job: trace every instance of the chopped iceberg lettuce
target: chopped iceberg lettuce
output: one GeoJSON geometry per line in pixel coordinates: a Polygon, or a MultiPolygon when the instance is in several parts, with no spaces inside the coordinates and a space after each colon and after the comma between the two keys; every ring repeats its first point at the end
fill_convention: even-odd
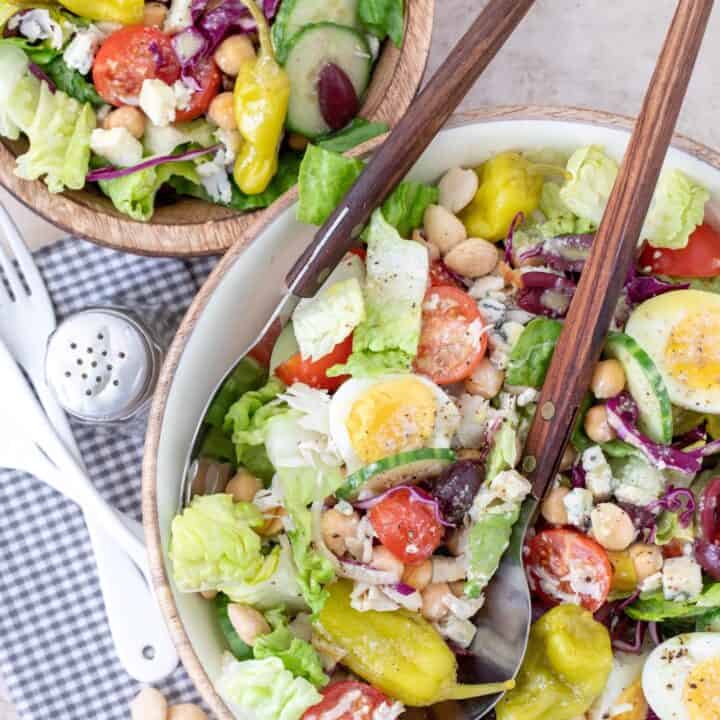
{"type": "MultiPolygon", "coordinates": [[[[20,128],[13,118],[13,113],[17,102],[12,102],[11,98],[19,82],[26,77],[29,64],[29,60],[23,51],[8,43],[0,42],[0,66],[3,70],[0,74],[0,136],[15,140],[19,138],[20,128]]],[[[39,82],[34,78],[33,86],[39,94],[39,82]]]]}
{"type": "Polygon", "coordinates": [[[283,662],[277,657],[239,661],[228,654],[224,657],[221,674],[217,684],[220,693],[238,718],[252,717],[256,720],[300,720],[306,710],[320,702],[322,697],[313,684],[300,677],[294,677],[292,673],[284,667],[283,662]]]}
{"type": "Polygon", "coordinates": [[[162,127],[148,123],[142,139],[145,149],[149,155],[171,155],[179,146],[192,143],[205,147],[211,147],[216,141],[213,135],[213,127],[205,120],[199,119],[194,121],[169,125],[162,127]]]}
{"type": "Polygon", "coordinates": [[[249,503],[235,503],[231,495],[217,494],[195,497],[187,508],[173,519],[169,553],[173,566],[173,577],[180,590],[185,592],[222,591],[233,597],[231,590],[233,584],[254,584],[263,582],[274,574],[278,566],[280,548],[276,547],[270,554],[264,556],[261,537],[252,529],[263,525],[264,519],[258,508],[249,503]]]}
{"type": "Polygon", "coordinates": [[[363,261],[355,254],[349,254],[331,274],[318,293],[312,299],[304,299],[299,302],[293,314],[294,333],[303,359],[317,360],[330,353],[335,346],[346,338],[365,317],[365,307],[361,285],[365,276],[363,261]]]}
{"type": "Polygon", "coordinates": [[[643,229],[641,239],[647,240],[652,247],[677,249],[686,247],[690,235],[703,221],[705,203],[709,200],[710,194],[706,188],[693,181],[678,169],[661,173],[643,229]]]}
{"type": "Polygon", "coordinates": [[[576,150],[569,159],[566,168],[572,177],[564,184],[559,193],[560,198],[571,211],[579,217],[590,221],[596,225],[600,223],[618,171],[618,164],[605,153],[602,147],[591,145],[576,150]]]}
{"type": "Polygon", "coordinates": [[[544,238],[551,238],[566,235],[589,233],[596,229],[596,225],[589,220],[578,217],[563,201],[560,194],[560,186],[556,182],[548,181],[543,185],[539,207],[545,218],[545,222],[541,223],[538,228],[544,238]]]}
{"type": "Polygon", "coordinates": [[[385,372],[407,372],[417,352],[420,332],[423,299],[426,291],[429,266],[427,251],[418,243],[402,239],[396,230],[384,218],[381,211],[375,211],[368,229],[367,275],[364,291],[365,296],[366,320],[355,329],[352,353],[345,366],[336,366],[329,371],[329,375],[346,374],[365,376],[385,372]]]}

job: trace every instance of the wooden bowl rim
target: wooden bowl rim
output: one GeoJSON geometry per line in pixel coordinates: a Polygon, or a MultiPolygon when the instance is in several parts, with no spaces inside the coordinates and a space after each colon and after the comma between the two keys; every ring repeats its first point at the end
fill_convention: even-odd
{"type": "MultiPolygon", "coordinates": [[[[14,198],[44,219],[75,237],[82,238],[109,248],[148,256],[185,257],[221,254],[239,240],[252,236],[257,222],[269,209],[239,214],[225,209],[226,216],[180,224],[136,222],[124,216],[94,209],[87,204],[88,194],[81,190],[52,195],[42,181],[25,181],[14,175],[15,157],[4,143],[0,140],[0,183],[14,198]]],[[[431,43],[435,0],[413,0],[407,4],[405,41],[399,50],[388,41],[378,61],[376,69],[386,60],[388,76],[385,85],[373,92],[373,82],[361,113],[364,117],[385,121],[392,127],[408,108],[418,89],[425,71],[431,43]]],[[[193,207],[207,206],[201,201],[186,199],[180,205],[186,208],[186,216],[190,216],[193,207]]],[[[223,213],[221,207],[214,212],[223,213]]]]}
{"type": "MultiPolygon", "coordinates": [[[[158,600],[183,664],[204,699],[221,720],[234,720],[234,716],[218,693],[196,654],[184,627],[172,593],[164,562],[158,515],[156,485],[157,460],[163,420],[169,389],[185,347],[199,317],[226,272],[242,253],[245,247],[269,225],[296,199],[296,190],[292,190],[275,203],[253,226],[247,236],[247,241],[235,244],[218,263],[192,302],[169,349],[155,392],[147,430],[142,470],[142,515],[151,573],[158,600]]],[[[514,105],[462,112],[453,116],[447,127],[506,120],[539,120],[566,121],[629,130],[633,128],[634,118],[609,112],[568,106],[524,106],[514,105]]],[[[720,170],[720,153],[681,134],[675,133],[672,145],[720,170]]],[[[358,149],[358,153],[370,151],[383,140],[379,138],[358,149]]]]}

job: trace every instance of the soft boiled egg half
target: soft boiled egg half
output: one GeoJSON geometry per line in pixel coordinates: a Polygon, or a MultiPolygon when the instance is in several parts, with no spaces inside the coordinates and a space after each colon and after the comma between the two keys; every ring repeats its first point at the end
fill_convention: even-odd
{"type": "Polygon", "coordinates": [[[643,669],[642,680],[643,691],[648,703],[661,720],[720,720],[720,633],[698,632],[678,635],[657,646],[650,655],[643,669]]]}
{"type": "Polygon", "coordinates": [[[437,385],[422,376],[411,374],[394,374],[368,378],[353,378],[346,381],[333,396],[330,405],[330,434],[350,473],[380,459],[420,448],[448,448],[460,422],[460,414],[454,402],[437,385]]]}
{"type": "Polygon", "coordinates": [[[664,380],[671,402],[681,407],[698,412],[720,414],[720,294],[688,289],[668,292],[643,302],[632,313],[627,323],[626,333],[634,338],[651,357],[664,380]]]}

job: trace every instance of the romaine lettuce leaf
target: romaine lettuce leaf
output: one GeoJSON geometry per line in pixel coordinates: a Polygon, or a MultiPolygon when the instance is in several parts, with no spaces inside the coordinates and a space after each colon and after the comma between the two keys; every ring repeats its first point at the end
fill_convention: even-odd
{"type": "Polygon", "coordinates": [[[576,150],[569,159],[566,168],[572,177],[564,184],[559,193],[560,197],[567,207],[576,215],[599,226],[618,171],[618,166],[614,159],[608,156],[602,147],[591,145],[576,150]]]}
{"type": "Polygon", "coordinates": [[[246,357],[237,365],[222,385],[211,402],[205,417],[205,423],[213,427],[222,428],[227,414],[232,404],[236,401],[245,393],[260,387],[267,380],[267,372],[261,365],[252,358],[246,357]]]}
{"type": "Polygon", "coordinates": [[[116,179],[99,181],[99,186],[104,193],[109,196],[117,210],[140,222],[146,222],[152,217],[155,207],[155,197],[161,186],[172,178],[179,177],[193,183],[199,183],[199,178],[195,169],[195,164],[189,161],[167,163],[153,168],[144,169],[116,179]]]}
{"type": "Polygon", "coordinates": [[[693,181],[679,170],[663,171],[659,179],[641,235],[641,239],[647,240],[652,247],[677,249],[686,247],[690,235],[703,221],[705,204],[710,198],[709,190],[693,181]]]}
{"type": "Polygon", "coordinates": [[[402,47],[404,22],[403,5],[403,0],[359,0],[358,7],[358,14],[365,28],[381,40],[389,36],[397,47],[402,47]]]}
{"type": "Polygon", "coordinates": [[[383,216],[388,223],[397,229],[399,234],[405,238],[410,237],[412,231],[422,225],[425,211],[429,205],[437,202],[439,197],[439,190],[435,187],[412,181],[403,181],[395,189],[383,204],[382,209],[383,216]]]}
{"type": "Polygon", "coordinates": [[[229,705],[237,718],[251,717],[255,720],[300,720],[306,710],[320,702],[323,698],[313,685],[303,678],[296,677],[284,667],[283,662],[278,657],[270,657],[260,660],[238,661],[228,654],[224,659],[221,674],[218,680],[218,690],[229,705]]]}
{"type": "Polygon", "coordinates": [[[498,430],[493,437],[492,446],[489,453],[486,465],[485,484],[489,483],[500,473],[515,467],[519,459],[517,445],[517,431],[514,422],[508,419],[505,419],[498,430]]]}
{"type": "Polygon", "coordinates": [[[651,593],[644,594],[637,600],[625,609],[626,614],[636,620],[656,622],[672,619],[697,617],[705,614],[710,610],[720,607],[720,582],[708,584],[696,601],[681,601],[665,600],[662,589],[651,593]]]}
{"type": "Polygon", "coordinates": [[[364,118],[356,117],[344,128],[316,140],[315,144],[326,150],[338,153],[343,153],[363,143],[388,131],[388,124],[381,122],[370,122],[364,118]]]}
{"type": "Polygon", "coordinates": [[[81,73],[67,65],[62,57],[56,57],[46,64],[38,63],[42,69],[55,84],[57,88],[81,103],[88,103],[96,107],[100,107],[106,103],[95,89],[93,85],[84,78],[81,73]]]}
{"type": "Polygon", "coordinates": [[[314,145],[309,145],[301,162],[299,174],[299,199],[297,217],[300,222],[319,225],[324,223],[362,172],[364,165],[360,160],[349,158],[314,145]]]}
{"type": "Polygon", "coordinates": [[[507,374],[507,382],[512,385],[526,386],[540,388],[543,383],[553,355],[556,344],[562,329],[562,323],[551,318],[536,317],[525,328],[510,352],[507,374]]]}
{"type": "Polygon", "coordinates": [[[189,506],[173,519],[169,553],[172,564],[174,581],[182,592],[223,591],[232,597],[231,587],[235,584],[256,584],[265,581],[275,573],[279,560],[279,546],[268,555],[263,554],[261,537],[252,529],[263,525],[264,519],[259,509],[250,503],[235,503],[230,494],[195,496],[189,506]]]}
{"type": "Polygon", "coordinates": [[[544,184],[542,189],[539,207],[546,220],[537,227],[545,239],[565,235],[580,234],[592,232],[596,229],[596,225],[590,221],[580,218],[573,213],[560,196],[560,186],[555,182],[549,181],[544,184]]]}
{"type": "Polygon", "coordinates": [[[376,210],[372,217],[367,236],[368,245],[366,266],[367,272],[365,288],[366,320],[356,328],[353,338],[353,351],[346,365],[333,367],[327,374],[332,375],[348,373],[355,375],[371,375],[379,371],[408,371],[416,354],[419,340],[423,299],[426,291],[429,268],[427,252],[419,243],[402,239],[396,230],[384,218],[381,211],[376,210]]]}
{"type": "Polygon", "coordinates": [[[297,677],[303,677],[317,687],[322,687],[328,683],[329,679],[323,670],[321,661],[315,649],[307,642],[293,635],[288,626],[288,621],[282,609],[266,612],[266,617],[272,628],[272,632],[257,638],[253,646],[254,657],[259,660],[270,657],[276,657],[281,660],[285,668],[297,677]]]}

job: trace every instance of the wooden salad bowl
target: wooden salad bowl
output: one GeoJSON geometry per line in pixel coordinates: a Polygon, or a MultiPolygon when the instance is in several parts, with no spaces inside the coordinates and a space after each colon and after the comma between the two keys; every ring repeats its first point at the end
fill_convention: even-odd
{"type": "MultiPolygon", "coordinates": [[[[182,473],[195,428],[220,378],[235,363],[242,348],[236,348],[232,324],[242,322],[238,309],[250,303],[262,303],[269,290],[268,279],[281,283],[287,270],[303,250],[308,238],[295,218],[293,205],[298,193],[293,188],[262,215],[246,236],[226,253],[191,304],[169,350],[155,394],[145,445],[142,485],[143,520],[151,570],[157,596],[184,665],[207,703],[220,720],[233,720],[233,714],[217,692],[212,679],[218,677],[224,644],[214,619],[213,606],[198,595],[178,593],[172,581],[168,556],[170,523],[178,510],[182,473]]],[[[458,165],[475,166],[494,153],[512,149],[554,149],[569,152],[587,143],[603,145],[617,160],[623,155],[634,119],[598,111],[564,107],[515,106],[460,113],[435,139],[409,175],[416,180],[434,183],[449,168],[458,165]]],[[[707,186],[716,202],[720,197],[720,153],[676,134],[666,162],[707,186]]],[[[474,720],[472,713],[458,703],[446,703],[435,707],[410,710],[404,717],[411,719],[474,720]]],[[[377,145],[377,139],[364,146],[365,153],[377,145]]]]}
{"type": "MultiPolygon", "coordinates": [[[[116,211],[110,200],[97,189],[50,193],[43,181],[24,181],[14,174],[15,158],[27,149],[25,141],[10,141],[0,138],[0,184],[21,202],[50,222],[71,234],[111,248],[144,255],[171,256],[193,256],[221,254],[233,245],[254,235],[254,226],[267,210],[240,213],[220,206],[189,198],[157,208],[151,221],[144,223],[135,221],[116,211]]],[[[360,115],[367,120],[385,122],[391,127],[403,116],[419,87],[426,67],[431,41],[435,0],[409,0],[406,4],[404,40],[401,50],[386,40],[376,65],[360,115]]]]}

